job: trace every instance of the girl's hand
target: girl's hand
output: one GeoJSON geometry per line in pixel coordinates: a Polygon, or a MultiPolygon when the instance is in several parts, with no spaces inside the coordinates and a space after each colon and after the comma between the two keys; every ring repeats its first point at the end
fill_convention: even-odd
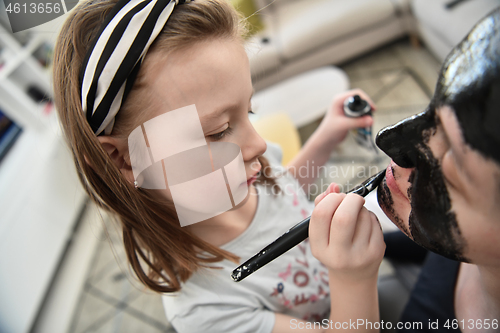
{"type": "Polygon", "coordinates": [[[332,183],[325,193],[318,196],[315,201],[316,206],[310,219],[309,234],[312,254],[328,268],[330,279],[344,283],[362,282],[369,280],[377,279],[378,269],[384,255],[385,245],[381,228],[377,218],[374,214],[363,207],[364,199],[360,195],[339,193],[339,187],[332,183]]]}
{"type": "Polygon", "coordinates": [[[333,145],[337,145],[344,140],[349,130],[357,128],[370,127],[373,123],[373,118],[370,116],[366,116],[358,118],[353,118],[345,116],[343,106],[344,100],[352,96],[358,95],[369,103],[373,111],[376,110],[376,106],[367,94],[363,91],[359,89],[354,89],[335,96],[319,128],[319,129],[326,138],[329,143],[333,145]]]}

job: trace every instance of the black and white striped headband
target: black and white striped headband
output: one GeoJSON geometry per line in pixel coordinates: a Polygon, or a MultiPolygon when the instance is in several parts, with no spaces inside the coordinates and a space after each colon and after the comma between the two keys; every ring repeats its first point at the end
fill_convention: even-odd
{"type": "Polygon", "coordinates": [[[119,110],[132,86],[141,63],[150,46],[163,28],[172,12],[175,5],[189,2],[192,0],[120,0],[114,7],[106,18],[95,40],[88,51],[83,63],[80,75],[81,99],[82,109],[93,131],[97,135],[103,133],[110,134],[114,124],[115,117],[119,110]]]}

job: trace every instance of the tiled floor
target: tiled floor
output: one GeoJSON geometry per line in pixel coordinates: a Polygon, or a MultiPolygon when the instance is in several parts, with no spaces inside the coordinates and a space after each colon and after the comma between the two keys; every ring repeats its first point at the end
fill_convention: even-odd
{"type": "MultiPolygon", "coordinates": [[[[72,321],[70,333],[99,332],[105,333],[118,332],[171,332],[172,330],[165,317],[159,295],[146,291],[132,276],[127,267],[123,249],[118,232],[113,228],[111,223],[107,223],[112,246],[104,234],[96,247],[93,263],[89,269],[87,279],[72,321]]],[[[374,134],[383,127],[394,123],[425,108],[431,96],[439,68],[439,64],[428,52],[425,48],[416,49],[411,47],[408,41],[402,40],[342,66],[350,78],[352,88],[361,88],[367,92],[379,107],[375,115],[374,134]]],[[[351,137],[349,138],[331,155],[328,166],[336,166],[338,171],[336,175],[329,175],[323,184],[328,184],[331,180],[341,184],[355,184],[364,178],[357,168],[369,166],[379,169],[386,167],[388,160],[381,154],[377,155],[359,150],[351,137]]],[[[316,125],[312,124],[301,130],[302,137],[307,136],[316,125]]]]}
{"type": "Polygon", "coordinates": [[[88,276],[77,307],[70,330],[71,333],[95,332],[135,332],[139,333],[150,332],[173,332],[165,317],[160,297],[152,292],[144,289],[132,275],[127,267],[125,254],[119,232],[112,221],[106,220],[106,228],[96,248],[93,262],[88,272],[88,276]]]}

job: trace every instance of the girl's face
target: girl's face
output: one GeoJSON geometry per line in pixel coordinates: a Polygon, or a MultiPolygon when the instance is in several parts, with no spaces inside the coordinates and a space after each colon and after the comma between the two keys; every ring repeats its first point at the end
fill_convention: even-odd
{"type": "Polygon", "coordinates": [[[418,115],[405,120],[380,132],[377,138],[377,144],[395,161],[388,167],[385,180],[378,189],[379,204],[389,218],[404,232],[417,243],[428,249],[453,259],[488,265],[494,263],[498,265],[500,258],[500,208],[498,204],[500,197],[500,167],[493,159],[487,158],[464,141],[460,124],[453,109],[447,105],[433,110],[429,109],[418,115]]]}
{"type": "Polygon", "coordinates": [[[166,57],[162,56],[161,51],[151,53],[146,60],[145,66],[146,72],[144,80],[151,104],[145,108],[152,111],[148,117],[152,118],[172,110],[195,104],[207,142],[223,141],[234,143],[240,147],[245,165],[247,179],[250,183],[261,168],[258,158],[266,151],[266,143],[256,132],[249,120],[248,114],[251,110],[251,99],[253,92],[248,59],[241,42],[229,39],[215,39],[197,43],[186,48],[171,53],[166,57]]]}

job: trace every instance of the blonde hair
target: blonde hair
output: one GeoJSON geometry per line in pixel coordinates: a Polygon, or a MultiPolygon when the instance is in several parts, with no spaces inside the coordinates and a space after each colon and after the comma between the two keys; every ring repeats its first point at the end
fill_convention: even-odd
{"type": "MultiPolygon", "coordinates": [[[[239,257],[210,244],[193,235],[179,224],[173,203],[148,190],[136,189],[124,177],[101,145],[82,112],[79,79],[80,69],[88,47],[94,39],[105,17],[118,1],[114,0],[81,1],[70,14],[61,31],[56,44],[53,73],[55,102],[66,139],[71,149],[80,179],[89,196],[101,207],[116,214],[121,224],[125,249],[129,263],[140,281],[152,290],[160,292],[172,292],[180,290],[180,283],[186,281],[198,268],[227,259],[238,263],[239,257]]],[[[149,52],[159,52],[167,54],[201,41],[222,38],[232,38],[241,40],[246,30],[236,11],[224,0],[197,0],[188,4],[176,6],[163,30],[152,45],[149,52]]],[[[118,113],[112,135],[127,136],[140,122],[139,99],[144,72],[141,68],[127,100],[118,113]]],[[[276,184],[270,174],[264,172],[259,177],[259,182],[272,185],[276,184]]],[[[263,170],[269,170],[267,159],[259,157],[263,170]]]]}

